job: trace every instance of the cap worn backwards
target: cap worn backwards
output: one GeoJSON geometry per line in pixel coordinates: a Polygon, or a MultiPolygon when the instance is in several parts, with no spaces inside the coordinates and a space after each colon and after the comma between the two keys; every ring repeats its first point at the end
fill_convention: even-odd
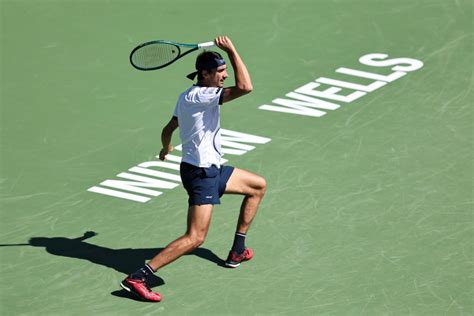
{"type": "Polygon", "coordinates": [[[221,66],[226,64],[224,59],[218,53],[214,53],[216,54],[216,56],[212,56],[212,58],[200,58],[198,57],[196,61],[195,67],[197,71],[194,72],[187,75],[187,79],[194,80],[199,71],[204,70],[208,70],[220,67],[221,66]]]}

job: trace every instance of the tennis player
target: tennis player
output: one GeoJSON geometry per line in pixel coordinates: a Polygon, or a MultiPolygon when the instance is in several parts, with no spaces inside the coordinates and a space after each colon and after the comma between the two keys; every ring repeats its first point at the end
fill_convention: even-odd
{"type": "Polygon", "coordinates": [[[145,300],[157,302],[161,300],[160,294],[151,291],[147,284],[147,277],[166,265],[203,244],[210,224],[213,205],[220,204],[220,198],[224,193],[244,195],[233,244],[225,264],[228,268],[236,268],[244,261],[250,260],[253,256],[253,249],[245,247],[245,238],[266,189],[266,182],[264,178],[244,170],[221,164],[220,109],[221,105],[251,92],[253,88],[248,71],[232,42],[226,35],[215,38],[215,44],[227,54],[234,70],[235,86],[223,88],[224,83],[228,76],[226,62],[219,53],[212,51],[204,51],[196,59],[196,71],[186,76],[193,81],[197,75],[197,83],[192,86],[180,95],[172,118],[162,131],[161,139],[163,147],[158,158],[165,160],[168,153],[172,151],[171,141],[173,132],[179,127],[180,136],[182,143],[182,162],[180,166],[180,173],[183,185],[189,196],[189,206],[187,218],[187,229],[185,234],[172,242],[141,268],[122,281],[121,286],[145,300]]]}

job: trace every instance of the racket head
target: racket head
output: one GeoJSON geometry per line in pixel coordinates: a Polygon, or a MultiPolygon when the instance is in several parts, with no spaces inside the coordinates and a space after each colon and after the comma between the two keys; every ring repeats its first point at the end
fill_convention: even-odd
{"type": "Polygon", "coordinates": [[[160,69],[169,65],[182,56],[179,44],[167,41],[157,40],[159,41],[152,41],[144,43],[134,48],[130,55],[130,62],[134,68],[144,71],[160,69]]]}

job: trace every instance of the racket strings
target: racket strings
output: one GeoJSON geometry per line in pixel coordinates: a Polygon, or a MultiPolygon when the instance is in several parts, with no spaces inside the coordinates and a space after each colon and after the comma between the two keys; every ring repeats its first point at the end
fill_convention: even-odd
{"type": "Polygon", "coordinates": [[[151,68],[156,68],[167,64],[175,60],[179,56],[180,52],[179,48],[173,45],[162,43],[154,43],[149,45],[146,45],[136,50],[133,54],[131,58],[132,63],[137,66],[144,69],[151,68]]]}

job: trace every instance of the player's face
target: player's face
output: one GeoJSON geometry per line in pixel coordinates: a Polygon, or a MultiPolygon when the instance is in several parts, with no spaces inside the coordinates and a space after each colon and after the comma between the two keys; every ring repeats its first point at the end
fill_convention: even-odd
{"type": "Polygon", "coordinates": [[[205,78],[207,82],[207,85],[211,87],[222,87],[224,86],[224,82],[228,76],[227,71],[227,65],[223,65],[209,72],[208,71],[208,76],[204,75],[205,78]]]}

